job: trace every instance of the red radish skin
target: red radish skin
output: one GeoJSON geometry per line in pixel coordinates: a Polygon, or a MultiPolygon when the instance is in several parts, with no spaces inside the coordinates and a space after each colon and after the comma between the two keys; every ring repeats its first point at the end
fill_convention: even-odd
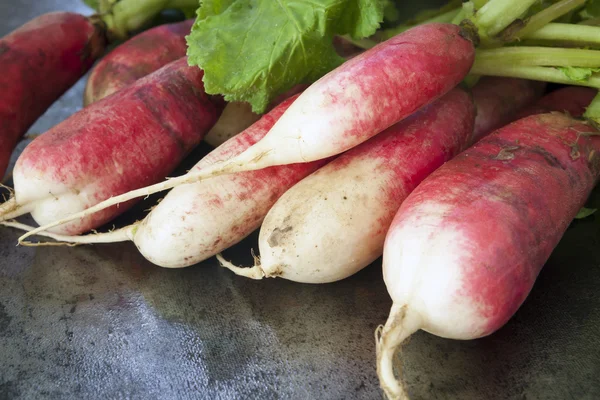
{"type": "Polygon", "coordinates": [[[586,109],[598,93],[598,90],[586,87],[576,86],[568,86],[563,88],[555,90],[547,94],[531,106],[521,111],[518,117],[519,119],[530,115],[546,113],[553,111],[563,112],[575,117],[582,117],[586,109]]]}
{"type": "Polygon", "coordinates": [[[161,25],[138,34],[115,48],[102,58],[92,70],[87,81],[84,96],[84,102],[86,106],[116,92],[169,63],[186,56],[187,46],[185,37],[190,31],[195,20],[190,19],[182,22],[161,25]]]}
{"type": "Polygon", "coordinates": [[[402,201],[423,179],[463,149],[471,139],[476,109],[470,95],[463,90],[456,88],[430,105],[342,155],[301,181],[285,193],[270,210],[262,225],[259,238],[260,263],[251,268],[239,268],[225,261],[221,263],[237,274],[253,278],[278,277],[304,283],[326,283],[344,279],[368,265],[381,255],[386,232],[402,201]]]}
{"type": "Polygon", "coordinates": [[[477,108],[473,138],[474,142],[498,128],[503,126],[516,119],[520,110],[529,105],[540,98],[546,85],[544,82],[540,82],[529,80],[512,78],[492,77],[482,77],[472,89],[473,98],[477,108]]]}
{"type": "Polygon", "coordinates": [[[383,261],[384,279],[393,303],[389,318],[377,341],[378,371],[382,386],[390,398],[407,398],[406,390],[395,379],[392,367],[393,354],[406,338],[419,329],[447,338],[467,340],[489,335],[504,325],[518,309],[530,291],[539,272],[598,180],[600,168],[600,138],[591,126],[560,113],[549,113],[526,117],[495,131],[441,167],[427,178],[409,195],[396,214],[385,241],[383,261]]]}
{"type": "MultiPolygon", "coordinates": [[[[218,118],[222,105],[218,99],[209,97],[203,90],[202,71],[195,67],[188,67],[185,57],[170,64],[115,94],[81,110],[30,143],[18,159],[13,173],[15,196],[1,207],[4,220],[30,211],[37,223],[47,223],[77,210],[82,210],[112,196],[164,179],[198,143],[218,118]]],[[[102,212],[57,228],[54,232],[76,234],[99,226],[126,210],[132,203],[106,209],[102,212]]]]}
{"type": "MultiPolygon", "coordinates": [[[[84,95],[84,102],[86,106],[102,99],[126,87],[141,78],[157,70],[165,65],[186,55],[187,47],[185,36],[189,34],[195,20],[191,19],[181,22],[161,25],[138,34],[117,47],[99,61],[92,70],[86,84],[84,95]]],[[[206,142],[215,147],[242,131],[253,123],[257,121],[260,116],[252,112],[250,105],[246,103],[228,103],[220,118],[204,138],[206,142]]]]}
{"type": "Polygon", "coordinates": [[[67,12],[56,12],[42,15],[32,20],[0,39],[0,175],[4,175],[12,152],[19,140],[29,128],[47,109],[55,101],[84,75],[104,49],[105,41],[104,33],[100,25],[81,15],[67,12]]]}
{"type": "MultiPolygon", "coordinates": [[[[328,161],[319,160],[314,162],[271,167],[259,170],[220,176],[213,179],[175,188],[140,222],[112,232],[79,236],[69,236],[46,233],[41,234],[62,242],[82,244],[114,242],[131,240],[148,260],[159,266],[171,268],[187,267],[204,260],[234,245],[260,226],[262,220],[275,201],[293,185],[328,161]]],[[[275,108],[246,130],[217,148],[194,166],[193,171],[233,157],[260,140],[298,96],[294,96],[275,108]]],[[[9,222],[5,225],[27,230],[33,229],[18,223],[9,222]]]]}
{"type": "Polygon", "coordinates": [[[460,28],[452,24],[431,23],[414,27],[360,54],[329,73],[307,88],[282,116],[264,138],[234,158],[194,173],[174,178],[109,199],[83,212],[75,213],[38,228],[24,236],[28,236],[134,198],[173,188],[179,185],[192,183],[223,174],[254,170],[272,166],[314,161],[337,155],[367,140],[453,89],[468,74],[474,59],[474,47],[472,42],[464,37],[460,28]]]}

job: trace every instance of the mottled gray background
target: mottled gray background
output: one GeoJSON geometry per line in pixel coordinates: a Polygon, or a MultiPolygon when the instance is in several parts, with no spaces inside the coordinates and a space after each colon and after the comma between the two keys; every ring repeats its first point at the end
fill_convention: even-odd
{"type": "MultiPolygon", "coordinates": [[[[164,270],[145,261],[131,244],[68,248],[27,248],[15,247],[16,231],[0,228],[0,399],[101,399],[381,399],[375,369],[373,333],[377,325],[384,322],[391,304],[381,277],[380,261],[346,281],[324,285],[302,285],[281,280],[253,281],[240,278],[219,267],[214,259],[184,270],[164,270]]],[[[528,300],[505,327],[488,338],[465,342],[446,340],[421,332],[416,334],[405,348],[404,361],[407,382],[413,399],[600,399],[600,274],[599,223],[591,219],[572,225],[542,272],[528,300]]],[[[73,10],[89,14],[89,10],[77,1],[0,1],[0,36],[37,15],[52,10],[73,10]]],[[[30,131],[41,133],[80,108],[83,84],[82,80],[46,113],[30,131]]],[[[236,261],[250,263],[249,249],[257,244],[255,234],[225,254],[236,261]]],[[[134,213],[120,219],[118,224],[137,217],[134,213]]]]}

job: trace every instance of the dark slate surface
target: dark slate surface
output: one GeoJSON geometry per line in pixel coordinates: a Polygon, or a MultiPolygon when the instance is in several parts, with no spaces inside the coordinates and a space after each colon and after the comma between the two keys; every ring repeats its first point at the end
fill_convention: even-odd
{"type": "MultiPolygon", "coordinates": [[[[24,248],[15,246],[16,231],[0,228],[0,399],[122,399],[381,399],[374,367],[374,328],[384,322],[391,304],[381,277],[380,260],[346,281],[324,285],[301,285],[282,280],[252,281],[240,278],[219,267],[214,259],[184,270],[164,270],[145,261],[131,244],[68,248],[24,248]]],[[[404,349],[405,376],[413,399],[600,399],[600,274],[600,224],[592,219],[573,224],[542,272],[528,300],[504,328],[487,338],[465,342],[445,340],[420,331],[404,349]]],[[[61,9],[90,13],[76,1],[0,1],[0,36],[42,12],[61,9]]],[[[32,127],[31,132],[42,132],[80,108],[83,80],[62,98],[32,127]]],[[[255,234],[225,254],[238,262],[250,262],[249,248],[256,245],[255,234]]],[[[137,215],[120,218],[121,223],[137,215]]]]}

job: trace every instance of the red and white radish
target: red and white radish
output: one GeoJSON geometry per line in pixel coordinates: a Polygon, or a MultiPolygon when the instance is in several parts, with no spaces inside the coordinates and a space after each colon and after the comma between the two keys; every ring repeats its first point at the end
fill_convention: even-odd
{"type": "Polygon", "coordinates": [[[240,275],[259,279],[265,277],[280,277],[294,281],[310,283],[326,283],[346,278],[368,265],[381,255],[386,232],[400,204],[419,182],[465,147],[471,140],[475,115],[475,107],[469,94],[457,88],[413,115],[338,157],[291,188],[277,201],[266,216],[261,228],[259,238],[260,263],[251,268],[237,268],[219,257],[223,265],[240,275]]]}
{"type": "MultiPolygon", "coordinates": [[[[107,198],[164,179],[199,142],[216,121],[222,108],[222,99],[209,97],[203,90],[202,71],[195,67],[188,67],[185,57],[168,65],[122,90],[81,110],[31,142],[19,157],[13,172],[14,196],[0,207],[0,217],[5,220],[30,212],[34,219],[42,225],[77,211],[85,209],[107,198]]],[[[99,226],[126,210],[132,203],[114,207],[54,229],[55,232],[73,234],[80,233],[99,226]]]]}
{"type": "Polygon", "coordinates": [[[377,364],[381,385],[390,398],[399,399],[408,397],[405,389],[393,374],[393,355],[409,336],[420,329],[442,337],[465,340],[487,336],[502,327],[518,309],[530,291],[541,269],[598,180],[600,169],[600,138],[592,127],[560,113],[549,113],[526,117],[495,131],[438,169],[421,183],[403,203],[393,221],[386,238],[383,256],[383,270],[385,282],[393,302],[389,317],[384,327],[378,329],[377,348],[377,364]]]}
{"type": "Polygon", "coordinates": [[[68,89],[90,68],[97,57],[104,51],[105,33],[102,24],[78,14],[66,12],[55,12],[42,15],[34,19],[0,39],[0,176],[4,175],[13,150],[20,139],[35,121],[68,89]]]}
{"type": "Polygon", "coordinates": [[[114,197],[81,213],[76,213],[28,233],[30,235],[70,220],[81,218],[105,208],[131,199],[222,174],[260,169],[271,166],[314,161],[339,154],[363,142],[440,97],[455,87],[468,73],[474,58],[474,47],[471,41],[462,36],[462,30],[457,25],[432,23],[415,27],[368,50],[343,64],[323,77],[306,89],[283,115],[264,138],[234,158],[202,170],[114,197]]]}
{"type": "MultiPolygon", "coordinates": [[[[159,266],[171,268],[190,266],[204,260],[237,243],[257,228],[272,205],[287,189],[324,164],[328,160],[320,160],[310,163],[301,163],[272,167],[260,170],[220,176],[213,179],[174,188],[162,200],[142,221],[112,232],[79,236],[70,236],[41,233],[62,242],[75,243],[101,243],[131,240],[148,260],[159,266]]],[[[279,105],[246,130],[217,148],[195,165],[192,171],[199,170],[220,161],[229,159],[240,153],[262,138],[298,96],[294,96],[279,105]]],[[[22,224],[6,223],[6,225],[28,230],[32,229],[22,224]]]]}

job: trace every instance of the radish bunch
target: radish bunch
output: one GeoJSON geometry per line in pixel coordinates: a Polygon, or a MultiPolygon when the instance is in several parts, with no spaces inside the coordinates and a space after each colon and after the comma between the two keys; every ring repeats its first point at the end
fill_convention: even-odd
{"type": "MultiPolygon", "coordinates": [[[[190,22],[146,33],[174,39],[167,58],[149,57],[147,68],[121,67],[132,73],[129,80],[117,72],[121,53],[117,50],[93,71],[88,84],[88,106],[31,143],[19,158],[14,173],[14,196],[0,207],[0,215],[6,225],[30,231],[19,238],[19,244],[32,235],[46,236],[63,243],[80,244],[132,241],[147,260],[166,268],[188,267],[213,256],[236,274],[255,279],[277,277],[304,283],[328,283],[349,277],[383,255],[383,276],[394,303],[387,322],[377,330],[377,370],[384,392],[391,398],[407,398],[407,391],[395,375],[392,360],[405,340],[419,329],[447,338],[472,339],[491,334],[507,322],[526,298],[539,272],[600,177],[600,139],[594,124],[579,118],[595,109],[595,90],[570,86],[541,97],[547,81],[562,81],[554,76],[536,81],[521,78],[546,66],[511,67],[509,77],[483,77],[470,89],[460,85],[471,71],[494,71],[492,61],[513,54],[495,46],[516,14],[521,15],[533,2],[523,2],[513,11],[494,0],[484,4],[468,23],[431,22],[406,30],[353,57],[308,86],[300,85],[278,98],[264,115],[236,121],[235,102],[227,104],[234,122],[227,135],[235,133],[182,176],[164,179],[216,124],[226,104],[221,97],[205,92],[203,70],[190,66],[182,51],[182,32],[189,30],[190,22]],[[143,220],[111,232],[79,236],[124,212],[137,198],[172,189],[143,220]],[[259,228],[259,256],[252,268],[234,266],[219,254],[259,228]],[[28,212],[42,226],[35,228],[8,220],[28,212]],[[480,40],[492,49],[475,50],[480,40]]],[[[572,2],[562,2],[531,18],[536,25],[572,10],[572,2]]],[[[453,18],[466,11],[454,10],[453,18]]]]}

